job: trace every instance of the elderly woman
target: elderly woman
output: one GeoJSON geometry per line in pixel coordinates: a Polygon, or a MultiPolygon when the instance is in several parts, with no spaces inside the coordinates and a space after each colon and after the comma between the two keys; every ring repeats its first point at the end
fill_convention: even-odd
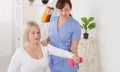
{"type": "Polygon", "coordinates": [[[67,51],[62,49],[56,48],[53,46],[49,44],[46,47],[41,45],[40,43],[40,39],[41,35],[40,37],[41,33],[40,35],[40,29],[37,23],[33,21],[29,21],[29,23],[28,21],[24,29],[23,38],[25,40],[25,44],[24,45],[19,47],[14,54],[11,60],[10,64],[8,68],[8,72],[20,72],[18,71],[23,72],[46,72],[46,68],[48,67],[48,59],[49,61],[48,57],[49,53],[57,56],[68,58],[74,58],[75,56],[71,53],[67,51]]]}

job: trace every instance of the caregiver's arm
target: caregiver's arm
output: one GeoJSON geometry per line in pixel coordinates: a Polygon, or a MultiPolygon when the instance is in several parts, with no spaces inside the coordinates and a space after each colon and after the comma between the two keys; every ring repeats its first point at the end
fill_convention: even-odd
{"type": "Polygon", "coordinates": [[[71,45],[71,52],[75,54],[76,55],[78,55],[78,48],[79,40],[72,40],[71,45]]]}
{"type": "Polygon", "coordinates": [[[78,52],[78,48],[79,40],[72,40],[71,45],[71,52],[77,56],[75,57],[74,58],[74,63],[77,64],[79,63],[79,59],[78,52]]]}

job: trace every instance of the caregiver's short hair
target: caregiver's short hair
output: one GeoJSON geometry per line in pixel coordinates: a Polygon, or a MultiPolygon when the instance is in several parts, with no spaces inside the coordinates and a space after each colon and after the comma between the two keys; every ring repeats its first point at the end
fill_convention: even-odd
{"type": "Polygon", "coordinates": [[[25,41],[29,41],[29,33],[32,26],[35,26],[39,28],[40,31],[39,25],[34,21],[29,21],[24,25],[23,34],[23,40],[25,41]]]}

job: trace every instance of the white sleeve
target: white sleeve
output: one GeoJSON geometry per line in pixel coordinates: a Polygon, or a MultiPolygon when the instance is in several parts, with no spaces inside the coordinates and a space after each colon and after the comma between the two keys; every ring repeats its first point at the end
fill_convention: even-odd
{"type": "Polygon", "coordinates": [[[47,49],[50,54],[62,57],[68,58],[72,58],[73,55],[74,57],[74,54],[66,50],[58,48],[55,47],[50,44],[48,44],[46,48],[47,48],[47,49]]]}
{"type": "Polygon", "coordinates": [[[46,67],[44,72],[50,72],[50,69],[48,65],[47,67],[46,67]]]}
{"type": "Polygon", "coordinates": [[[7,72],[19,72],[20,70],[20,64],[21,64],[19,56],[20,57],[21,57],[19,51],[17,49],[14,55],[13,55],[10,63],[8,68],[7,72]]]}

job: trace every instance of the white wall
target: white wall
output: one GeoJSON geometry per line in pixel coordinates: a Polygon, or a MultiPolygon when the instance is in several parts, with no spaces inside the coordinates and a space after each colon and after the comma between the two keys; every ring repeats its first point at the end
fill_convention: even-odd
{"type": "MultiPolygon", "coordinates": [[[[96,7],[96,0],[71,0],[72,4],[72,8],[73,6],[72,11],[73,12],[71,12],[74,18],[80,22],[80,24],[82,24],[81,17],[85,17],[83,16],[87,17],[92,16],[96,18],[96,10],[97,12],[96,7]]],[[[87,32],[89,32],[89,36],[96,37],[96,29],[92,30],[87,32]]],[[[84,32],[83,30],[82,32],[84,32]]],[[[95,20],[96,22],[96,19],[95,20]]],[[[82,34],[82,36],[83,36],[83,35],[82,34]]]]}
{"type": "Polygon", "coordinates": [[[102,67],[103,72],[120,72],[120,55],[119,57],[120,53],[120,48],[119,50],[120,46],[119,44],[120,39],[119,36],[120,38],[120,33],[117,31],[120,31],[119,24],[120,10],[119,6],[120,8],[119,2],[116,0],[101,0],[97,2],[98,8],[98,23],[97,30],[98,38],[98,42],[100,54],[101,59],[102,67]]]}
{"type": "Polygon", "coordinates": [[[120,5],[119,2],[116,0],[79,0],[75,1],[77,0],[72,0],[73,8],[73,12],[72,12],[74,17],[78,20],[80,20],[80,17],[85,16],[94,16],[96,19],[97,26],[96,28],[97,42],[97,46],[99,50],[99,53],[101,62],[101,66],[102,72],[120,72],[120,44],[119,46],[120,42],[119,43],[120,39],[120,31],[119,33],[120,29],[119,27],[120,19],[119,21],[120,13],[119,15],[120,11],[120,7],[119,9],[120,5]]]}
{"type": "Polygon", "coordinates": [[[29,1],[27,0],[23,0],[23,16],[22,14],[23,18],[23,23],[26,23],[27,21],[34,20],[40,25],[41,30],[42,34],[41,32],[41,37],[42,39],[46,37],[47,35],[48,30],[47,32],[48,28],[48,24],[46,23],[42,23],[41,21],[42,15],[44,11],[44,8],[47,6],[52,6],[50,5],[55,6],[56,1],[54,0],[49,1],[47,4],[48,5],[44,5],[41,1],[42,0],[36,0],[34,1],[32,6],[29,5],[29,1]]]}
{"type": "Polygon", "coordinates": [[[2,0],[0,3],[0,57],[9,56],[11,54],[12,46],[12,34],[13,20],[13,12],[12,14],[13,10],[12,4],[13,5],[11,0],[2,0]]]}

